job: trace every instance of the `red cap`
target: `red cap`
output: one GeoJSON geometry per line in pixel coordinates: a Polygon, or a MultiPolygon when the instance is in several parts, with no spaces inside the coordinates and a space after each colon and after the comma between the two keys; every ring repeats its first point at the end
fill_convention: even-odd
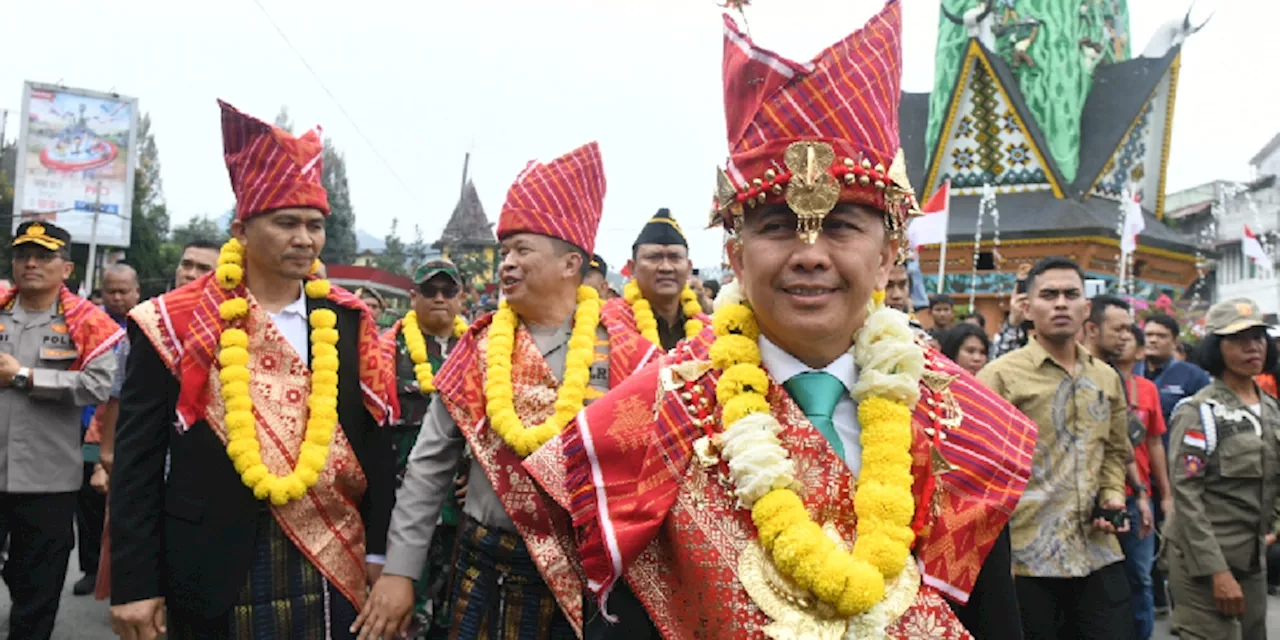
{"type": "Polygon", "coordinates": [[[500,214],[497,231],[498,240],[517,233],[535,233],[561,239],[581,249],[589,255],[593,253],[596,234],[602,213],[606,182],[598,143],[592,142],[546,164],[531,160],[511,186],[500,214]]]}
{"type": "Polygon", "coordinates": [[[277,127],[242,113],[224,101],[218,100],[221,109],[225,160],[237,202],[236,219],[243,221],[253,216],[284,208],[315,208],[328,215],[330,211],[326,192],[321,183],[322,161],[322,145],[319,126],[297,137],[277,127]]]}
{"type": "Polygon", "coordinates": [[[803,209],[814,211],[818,220],[839,201],[868,205],[901,219],[915,205],[900,154],[898,109],[901,96],[901,8],[898,0],[891,0],[866,26],[820,53],[812,62],[800,64],[757,46],[726,14],[723,71],[726,122],[730,156],[720,178],[712,224],[729,223],[732,216],[762,203],[787,201],[804,218],[803,209]]]}

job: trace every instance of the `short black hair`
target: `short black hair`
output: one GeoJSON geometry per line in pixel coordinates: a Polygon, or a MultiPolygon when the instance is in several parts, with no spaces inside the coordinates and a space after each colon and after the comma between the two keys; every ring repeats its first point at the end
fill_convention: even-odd
{"type": "Polygon", "coordinates": [[[717,280],[713,279],[708,279],[703,282],[703,287],[709,294],[712,300],[713,300],[718,296],[721,286],[717,280]]]}
{"type": "Polygon", "coordinates": [[[101,289],[94,288],[90,294],[90,298],[96,297],[100,297],[104,294],[103,293],[101,289]]]}
{"type": "MultiPolygon", "coordinates": [[[[1130,328],[1131,332],[1135,339],[1136,346],[1140,349],[1145,347],[1145,335],[1142,330],[1142,329],[1137,323],[1133,323],[1130,328]]],[[[1179,347],[1186,347],[1185,343],[1179,343],[1179,347]]]]}
{"type": "Polygon", "coordinates": [[[986,327],[985,316],[978,312],[971,312],[966,314],[962,320],[963,321],[967,321],[970,319],[976,319],[978,322],[978,326],[983,329],[986,327]]]}
{"type": "MultiPolygon", "coordinates": [[[[1221,344],[1223,337],[1215,334],[1208,334],[1199,344],[1197,348],[1197,364],[1213,377],[1221,378],[1225,371],[1226,365],[1221,353],[1221,344]]],[[[1280,358],[1277,352],[1276,342],[1268,335],[1266,339],[1266,353],[1262,372],[1269,372],[1274,371],[1280,358]]]]}
{"type": "Polygon", "coordinates": [[[1079,264],[1074,261],[1062,256],[1048,256],[1038,261],[1028,273],[1026,280],[1028,292],[1034,289],[1035,281],[1047,271],[1056,270],[1072,270],[1078,275],[1083,285],[1084,278],[1084,274],[1079,264]]]}
{"type": "Polygon", "coordinates": [[[189,248],[206,249],[212,249],[217,250],[221,248],[217,243],[212,240],[204,238],[196,238],[187,242],[183,247],[183,252],[189,248]]]}
{"type": "Polygon", "coordinates": [[[1169,315],[1161,313],[1157,313],[1151,315],[1146,318],[1146,324],[1154,323],[1160,325],[1169,330],[1173,338],[1176,340],[1180,333],[1180,329],[1178,321],[1169,315]]]}
{"type": "Polygon", "coordinates": [[[990,354],[990,340],[981,327],[968,323],[960,323],[937,336],[940,343],[942,354],[954,361],[964,343],[970,336],[980,338],[985,353],[990,354]]]}
{"type": "Polygon", "coordinates": [[[929,303],[929,310],[937,306],[945,305],[954,307],[954,303],[951,297],[946,294],[938,294],[931,297],[929,303]]]}
{"type": "Polygon", "coordinates": [[[581,259],[581,266],[579,272],[579,282],[583,281],[591,268],[591,256],[583,249],[569,242],[559,238],[548,236],[552,241],[554,249],[557,255],[562,256],[571,253],[576,253],[581,259]]]}
{"type": "Polygon", "coordinates": [[[1101,327],[1105,317],[1106,310],[1111,307],[1115,307],[1127,312],[1131,310],[1131,305],[1126,301],[1118,297],[1106,294],[1102,294],[1096,296],[1091,299],[1091,307],[1089,315],[1085,321],[1101,327]]]}

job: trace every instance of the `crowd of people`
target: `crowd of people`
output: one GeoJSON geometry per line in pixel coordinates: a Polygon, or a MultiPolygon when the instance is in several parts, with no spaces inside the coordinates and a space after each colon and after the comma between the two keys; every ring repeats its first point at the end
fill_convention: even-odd
{"type": "Polygon", "coordinates": [[[699,282],[683,228],[666,208],[644,218],[624,270],[631,278],[615,292],[595,245],[606,191],[604,161],[594,141],[549,162],[531,162],[511,183],[496,226],[501,261],[493,309],[465,313],[475,283],[447,259],[430,260],[414,271],[410,311],[384,331],[374,319],[387,308],[379,294],[332,286],[319,259],[329,210],[318,133],[293,135],[220,102],[225,160],[237,202],[229,242],[186,246],[170,293],[139,302],[136,273],[122,264],[105,272],[102,308],[67,290],[71,237],[53,223],[25,222],[13,240],[14,287],[0,302],[0,534],[10,545],[3,573],[11,595],[10,638],[51,638],[78,522],[81,573],[74,592],[110,599],[111,629],[126,640],[241,638],[558,638],[1148,639],[1158,611],[1172,607],[1172,622],[1185,640],[1265,639],[1269,545],[1274,544],[1280,469],[1280,403],[1274,398],[1277,351],[1257,304],[1238,298],[1211,307],[1196,366],[1176,358],[1179,325],[1164,315],[1136,321],[1125,298],[1085,295],[1084,272],[1069,258],[1045,258],[1022,272],[1009,319],[990,337],[980,315],[961,317],[946,295],[930,300],[927,330],[913,316],[905,228],[917,204],[903,167],[895,114],[899,102],[901,6],[892,1],[863,28],[802,65],[760,48],[727,19],[725,96],[729,162],[719,173],[712,225],[723,230],[732,279],[699,282]]]}

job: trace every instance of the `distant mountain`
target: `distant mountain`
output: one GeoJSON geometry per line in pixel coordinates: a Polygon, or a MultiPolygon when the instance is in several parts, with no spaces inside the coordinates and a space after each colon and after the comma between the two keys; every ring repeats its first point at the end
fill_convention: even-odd
{"type": "Polygon", "coordinates": [[[381,252],[385,247],[385,242],[383,238],[375,236],[363,230],[357,229],[356,235],[358,251],[362,252],[366,250],[371,250],[375,252],[381,252]]]}

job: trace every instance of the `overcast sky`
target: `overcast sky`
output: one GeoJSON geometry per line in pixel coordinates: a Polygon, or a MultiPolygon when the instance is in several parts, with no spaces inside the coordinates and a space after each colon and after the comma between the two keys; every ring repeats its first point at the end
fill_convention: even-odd
{"type": "MultiPolygon", "coordinates": [[[[550,159],[588,140],[600,140],[609,183],[597,250],[613,265],[624,261],[639,227],[658,207],[669,206],[688,232],[703,227],[713,186],[713,170],[726,156],[721,87],[722,28],[715,0],[492,0],[457,2],[346,2],[286,0],[191,2],[69,0],[56,5],[28,0],[0,0],[7,54],[0,68],[0,109],[10,109],[7,136],[15,138],[22,83],[27,79],[131,95],[150,113],[161,157],[165,193],[175,224],[199,214],[219,214],[234,205],[221,153],[217,97],[270,121],[284,104],[300,129],[319,123],[345,154],[358,227],[381,238],[396,217],[406,235],[418,224],[429,241],[436,239],[458,197],[464,153],[472,151],[471,173],[491,220],[495,220],[510,182],[529,158],[550,159]],[[271,24],[264,7],[337,99],[335,103],[271,24]]],[[[1167,184],[1172,191],[1217,178],[1249,178],[1247,160],[1280,130],[1280,84],[1274,77],[1280,54],[1280,3],[1269,0],[1206,0],[1195,9],[1198,18],[1217,8],[1211,23],[1184,47],[1167,184]]],[[[882,4],[879,0],[757,0],[746,15],[756,42],[802,61],[862,25],[882,4]]],[[[905,0],[905,90],[931,90],[938,11],[936,0],[905,0]]],[[[1140,51],[1158,25],[1186,10],[1181,0],[1129,0],[1133,48],[1140,51]]],[[[719,233],[701,232],[692,234],[694,262],[710,267],[720,262],[719,233]]]]}

